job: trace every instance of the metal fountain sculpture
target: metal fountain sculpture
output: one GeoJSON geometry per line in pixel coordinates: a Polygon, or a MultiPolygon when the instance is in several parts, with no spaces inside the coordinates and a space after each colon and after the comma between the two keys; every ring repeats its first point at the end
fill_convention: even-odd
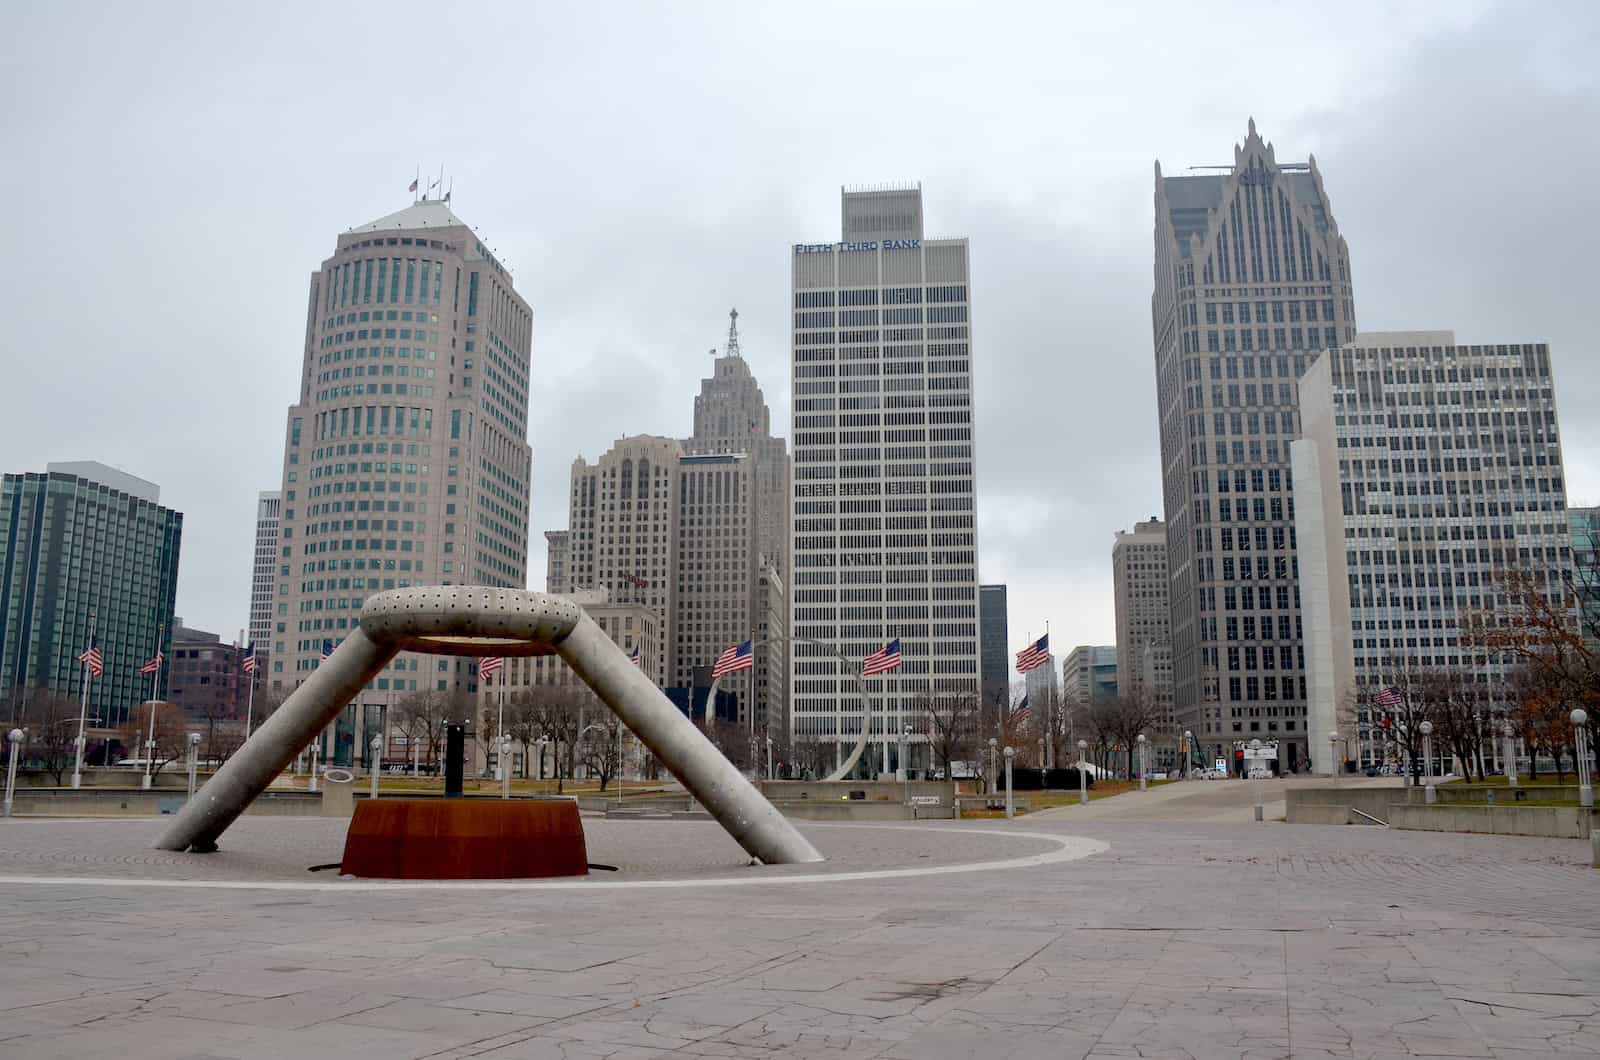
{"type": "Polygon", "coordinates": [[[358,627],[247,741],[186,805],[156,845],[163,850],[209,852],[232,822],[400,651],[463,656],[516,656],[559,655],[749,854],[767,864],[818,862],[824,857],[664,695],[578,605],[567,599],[530,591],[466,586],[404,588],[379,593],[366,600],[358,627]]]}

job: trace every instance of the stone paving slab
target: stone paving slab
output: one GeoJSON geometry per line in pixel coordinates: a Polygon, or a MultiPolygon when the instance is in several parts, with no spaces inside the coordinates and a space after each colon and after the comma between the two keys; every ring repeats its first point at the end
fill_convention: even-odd
{"type": "Polygon", "coordinates": [[[37,877],[68,874],[222,881],[300,879],[338,837],[337,823],[258,818],[228,837],[228,856],[203,865],[152,861],[139,852],[143,822],[0,822],[0,875],[35,878],[0,885],[0,1057],[230,1058],[283,1057],[637,1057],[932,1058],[1600,1056],[1600,873],[1586,867],[1587,845],[1575,841],[1394,832],[1381,829],[1215,823],[1199,818],[1074,820],[1066,814],[972,827],[936,822],[895,827],[805,826],[838,867],[941,866],[1035,851],[1043,844],[1007,833],[1082,835],[1110,844],[1104,852],[1070,862],[962,874],[786,881],[787,870],[749,869],[713,823],[588,821],[597,854],[607,848],[653,889],[469,892],[217,889],[42,884],[37,877]],[[735,870],[765,882],[697,891],[697,882],[735,870]]]}

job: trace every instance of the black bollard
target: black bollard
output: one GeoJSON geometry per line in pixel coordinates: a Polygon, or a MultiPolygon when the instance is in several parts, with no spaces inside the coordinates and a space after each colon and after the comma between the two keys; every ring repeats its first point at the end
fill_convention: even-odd
{"type": "Polygon", "coordinates": [[[445,785],[444,794],[446,798],[463,798],[464,754],[464,724],[457,722],[447,724],[446,731],[445,766],[445,785]]]}

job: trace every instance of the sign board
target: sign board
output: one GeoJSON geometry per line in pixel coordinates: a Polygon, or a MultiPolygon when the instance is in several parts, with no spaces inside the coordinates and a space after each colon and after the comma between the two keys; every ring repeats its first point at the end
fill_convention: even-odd
{"type": "Polygon", "coordinates": [[[1258,749],[1252,748],[1247,748],[1243,749],[1243,755],[1244,759],[1276,760],[1278,756],[1276,747],[1263,747],[1258,749]]]}
{"type": "Polygon", "coordinates": [[[1216,771],[1224,773],[1228,772],[1228,768],[1226,760],[1222,758],[1216,758],[1214,767],[1216,771]]]}
{"type": "Polygon", "coordinates": [[[936,795],[913,795],[910,800],[912,805],[917,806],[936,806],[941,805],[940,797],[936,795]]]}

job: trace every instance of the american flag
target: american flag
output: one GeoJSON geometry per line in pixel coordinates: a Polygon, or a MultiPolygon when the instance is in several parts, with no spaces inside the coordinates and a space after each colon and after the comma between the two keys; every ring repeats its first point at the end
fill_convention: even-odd
{"type": "Polygon", "coordinates": [[[632,585],[643,588],[650,588],[650,583],[645,579],[636,575],[630,574],[623,574],[622,579],[632,585]]]}
{"type": "Polygon", "coordinates": [[[155,656],[142,665],[139,671],[140,674],[153,674],[158,672],[162,665],[164,658],[162,651],[159,648],[155,656]]]}
{"type": "Polygon", "coordinates": [[[630,657],[630,660],[633,666],[637,667],[641,666],[641,660],[639,647],[636,645],[630,657]]]}
{"type": "Polygon", "coordinates": [[[321,649],[321,658],[326,659],[330,657],[334,651],[334,643],[332,639],[324,639],[321,649]]]}
{"type": "Polygon", "coordinates": [[[1033,670],[1048,663],[1050,659],[1050,653],[1048,643],[1048,633],[1022,650],[1016,653],[1016,668],[1019,673],[1033,670]]]}
{"type": "Polygon", "coordinates": [[[485,657],[480,660],[479,667],[479,680],[485,679],[501,671],[504,665],[504,657],[485,657]]]}
{"type": "Polygon", "coordinates": [[[1025,696],[1019,705],[1009,713],[1009,717],[1010,723],[1016,726],[1020,726],[1026,722],[1032,712],[1028,702],[1028,697],[1025,696]]]}
{"type": "Polygon", "coordinates": [[[255,650],[252,641],[247,647],[242,660],[242,672],[247,675],[255,673],[256,665],[255,650]]]}
{"type": "Polygon", "coordinates": [[[729,647],[725,650],[714,665],[712,673],[713,680],[733,672],[753,668],[753,641],[747,640],[729,647]]]}
{"type": "Polygon", "coordinates": [[[899,669],[902,660],[900,639],[896,638],[879,650],[863,660],[863,676],[871,676],[899,669]]]}
{"type": "Polygon", "coordinates": [[[103,658],[102,653],[97,644],[97,640],[92,637],[90,647],[78,656],[78,660],[86,665],[93,676],[100,677],[103,673],[103,658]]]}
{"type": "Polygon", "coordinates": [[[1393,686],[1387,686],[1380,690],[1375,699],[1376,704],[1383,707],[1392,707],[1400,705],[1403,701],[1403,696],[1400,690],[1393,686]]]}

